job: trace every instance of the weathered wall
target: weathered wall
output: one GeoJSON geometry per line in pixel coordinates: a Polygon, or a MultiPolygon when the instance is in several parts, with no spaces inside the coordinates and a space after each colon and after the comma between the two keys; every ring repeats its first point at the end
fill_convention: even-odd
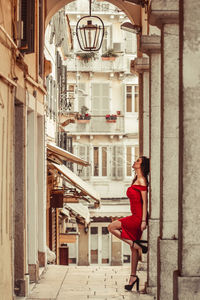
{"type": "MultiPolygon", "coordinates": [[[[38,76],[38,61],[39,55],[38,32],[37,30],[38,20],[36,15],[35,46],[35,53],[23,56],[20,53],[14,41],[15,35],[13,30],[16,19],[14,6],[18,1],[8,1],[2,0],[0,8],[0,70],[0,181],[0,251],[1,255],[0,260],[0,271],[2,275],[0,279],[0,291],[1,299],[7,300],[12,299],[15,293],[21,296],[26,296],[28,292],[28,283],[29,277],[27,276],[28,270],[27,266],[28,262],[27,249],[27,217],[26,213],[27,203],[27,158],[26,154],[27,148],[27,107],[31,107],[39,117],[44,115],[44,96],[45,90],[42,79],[38,76]],[[32,100],[26,97],[26,90],[30,95],[35,95],[32,100]]],[[[37,130],[34,139],[36,149],[44,150],[44,137],[39,141],[37,139],[37,130]]],[[[40,234],[40,249],[44,250],[45,237],[43,233],[42,240],[40,234]]],[[[45,171],[40,168],[38,178],[42,178],[41,173],[45,171]]],[[[40,201],[45,201],[44,194],[40,197],[40,201]]],[[[40,162],[44,165],[44,156],[40,162]]],[[[37,185],[34,192],[37,196],[37,185]]],[[[38,1],[36,1],[36,8],[38,8],[38,1]]],[[[38,240],[38,234],[36,234],[35,239],[38,240]]],[[[35,253],[38,254],[38,246],[35,253]]]]}
{"type": "MultiPolygon", "coordinates": [[[[13,256],[12,247],[13,232],[12,224],[13,189],[13,161],[12,157],[13,153],[12,149],[13,141],[13,112],[14,98],[13,96],[14,90],[12,85],[8,85],[8,82],[0,77],[0,254],[0,294],[2,300],[8,300],[12,299],[13,287],[13,277],[12,254],[13,256]]],[[[0,30],[0,38],[3,42],[0,43],[0,72],[7,76],[9,75],[11,68],[10,50],[8,52],[7,43],[4,35],[0,30]]],[[[0,24],[11,34],[11,3],[3,0],[1,1],[0,16],[0,24]],[[4,8],[4,12],[1,11],[2,7],[4,8]]]]}
{"type": "Polygon", "coordinates": [[[84,232],[86,231],[84,230],[85,226],[81,224],[78,224],[78,229],[80,233],[78,245],[78,265],[81,266],[85,266],[89,265],[89,240],[88,242],[89,234],[84,232]]]}

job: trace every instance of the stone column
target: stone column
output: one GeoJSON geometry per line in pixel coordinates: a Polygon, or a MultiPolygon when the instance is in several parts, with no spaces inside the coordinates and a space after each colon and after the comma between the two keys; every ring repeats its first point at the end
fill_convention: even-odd
{"type": "Polygon", "coordinates": [[[139,77],[140,79],[139,84],[143,86],[140,87],[140,97],[139,102],[140,100],[139,119],[139,131],[143,130],[142,131],[142,134],[139,134],[140,152],[139,156],[140,155],[144,155],[148,157],[149,157],[149,59],[148,57],[145,57],[141,58],[136,58],[134,61],[134,65],[133,67],[136,72],[139,73],[139,77]]]}
{"type": "Polygon", "coordinates": [[[149,146],[151,167],[150,178],[149,201],[149,215],[148,238],[149,249],[148,254],[148,274],[147,289],[148,293],[156,295],[157,291],[157,258],[158,254],[157,247],[157,240],[159,236],[160,220],[160,129],[161,115],[160,111],[161,101],[161,67],[160,62],[161,58],[160,54],[161,46],[161,37],[156,35],[149,36],[141,36],[141,43],[140,47],[142,52],[148,54],[150,59],[150,67],[149,100],[150,121],[149,124],[150,128],[149,137],[149,146]]]}
{"type": "Polygon", "coordinates": [[[179,38],[178,13],[178,1],[167,0],[153,0],[151,3],[151,11],[149,20],[152,25],[158,25],[161,29],[161,161],[160,200],[160,237],[158,240],[158,281],[157,298],[161,300],[173,299],[173,273],[178,267],[177,263],[178,247],[178,210],[179,188],[179,99],[179,38]]]}
{"type": "Polygon", "coordinates": [[[45,163],[45,145],[44,138],[45,140],[44,120],[44,116],[38,114],[37,119],[37,171],[38,203],[38,229],[39,227],[38,234],[38,254],[39,266],[42,266],[41,267],[46,265],[46,191],[46,185],[45,176],[46,172],[45,163]]]}
{"type": "Polygon", "coordinates": [[[111,241],[111,266],[119,266],[123,264],[122,261],[122,244],[121,240],[120,240],[116,237],[113,235],[112,234],[111,241]]]}
{"type": "Polygon", "coordinates": [[[85,230],[85,226],[81,224],[78,224],[78,229],[80,233],[78,245],[78,265],[81,266],[88,266],[89,264],[89,235],[88,231],[86,234],[85,230]]]}
{"type": "Polygon", "coordinates": [[[185,300],[200,299],[200,270],[199,266],[200,258],[200,207],[199,203],[200,195],[200,191],[199,187],[200,177],[199,167],[200,161],[200,140],[199,136],[200,120],[199,116],[200,114],[200,70],[199,66],[200,56],[200,21],[199,17],[200,9],[200,2],[196,0],[192,1],[184,0],[180,2],[180,26],[181,30],[180,43],[180,130],[180,190],[179,213],[179,234],[180,238],[179,243],[178,254],[179,270],[176,275],[178,276],[175,289],[176,293],[174,299],[185,300]]]}
{"type": "MultiPolygon", "coordinates": [[[[27,178],[27,232],[28,262],[28,266],[30,278],[31,281],[37,281],[39,277],[38,251],[38,212],[37,191],[37,154],[36,156],[37,150],[36,146],[37,144],[37,118],[36,120],[37,115],[35,110],[29,109],[27,113],[27,178]]],[[[29,101],[30,106],[34,108],[34,103],[35,99],[32,99],[29,94],[29,101]],[[31,99],[33,103],[31,106],[31,99]]]]}
{"type": "Polygon", "coordinates": [[[15,98],[15,122],[14,129],[15,131],[14,135],[15,153],[15,185],[14,220],[14,271],[14,281],[15,293],[19,296],[24,297],[28,295],[28,286],[29,278],[25,274],[27,273],[26,266],[26,209],[25,200],[26,179],[25,160],[25,156],[24,145],[26,144],[25,129],[25,109],[22,103],[15,98]]]}

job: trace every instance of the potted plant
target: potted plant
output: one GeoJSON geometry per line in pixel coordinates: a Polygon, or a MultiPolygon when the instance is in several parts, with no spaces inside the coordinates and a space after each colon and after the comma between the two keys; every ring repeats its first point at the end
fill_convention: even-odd
{"type": "Polygon", "coordinates": [[[117,117],[118,116],[113,114],[111,115],[109,114],[105,116],[106,120],[106,122],[111,123],[116,123],[117,117]]]}
{"type": "Polygon", "coordinates": [[[114,51],[113,49],[108,49],[106,52],[101,55],[103,61],[104,60],[110,60],[114,61],[118,56],[114,51]]]}
{"type": "Polygon", "coordinates": [[[88,60],[95,59],[96,59],[96,54],[93,52],[78,52],[76,55],[77,59],[83,60],[85,62],[83,63],[87,63],[90,61],[88,60]]]}
{"type": "Polygon", "coordinates": [[[82,124],[89,123],[90,119],[91,119],[91,115],[88,113],[86,112],[89,110],[86,106],[82,106],[81,108],[81,112],[82,113],[78,114],[77,118],[77,122],[82,124]]]}

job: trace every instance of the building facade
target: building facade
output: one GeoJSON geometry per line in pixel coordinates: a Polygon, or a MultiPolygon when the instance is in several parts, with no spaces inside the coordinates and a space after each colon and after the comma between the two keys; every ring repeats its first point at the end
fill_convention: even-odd
{"type": "Polygon", "coordinates": [[[132,175],[132,165],[135,159],[139,155],[138,138],[138,120],[139,100],[138,77],[130,72],[130,61],[136,57],[136,50],[137,46],[136,35],[120,30],[120,25],[127,20],[126,15],[114,5],[104,2],[95,1],[92,5],[92,14],[100,16],[104,22],[105,30],[105,35],[102,46],[99,52],[91,54],[82,52],[78,43],[75,33],[77,20],[87,13],[88,1],[76,1],[66,6],[66,12],[69,18],[73,41],[73,50],[69,54],[65,63],[67,67],[67,89],[71,95],[71,112],[78,112],[76,124],[69,124],[66,128],[73,141],[73,150],[75,154],[86,160],[90,161],[90,167],[83,170],[73,170],[82,178],[90,183],[100,194],[102,201],[101,207],[109,203],[108,216],[104,209],[104,216],[98,216],[98,208],[89,227],[88,246],[88,264],[103,264],[116,265],[123,264],[123,247],[127,259],[128,254],[130,263],[130,253],[120,240],[116,249],[117,242],[108,232],[107,227],[114,217],[122,217],[130,212],[129,205],[126,195],[126,189],[131,183],[132,175]],[[114,211],[118,203],[127,207],[117,216],[114,211]],[[106,57],[110,50],[111,56],[106,57]]]}
{"type": "MultiPolygon", "coordinates": [[[[173,1],[169,0],[131,1],[112,0],[112,3],[125,12],[132,24],[139,26],[137,38],[137,59],[130,64],[139,75],[139,142],[140,154],[149,154],[151,159],[150,214],[148,233],[149,246],[147,291],[154,294],[157,299],[195,299],[200,297],[199,272],[199,209],[198,200],[199,196],[198,181],[200,175],[197,170],[199,159],[199,70],[198,66],[199,56],[199,20],[198,16],[200,9],[199,1],[173,1]]],[[[64,0],[6,1],[2,0],[0,10],[0,53],[1,57],[0,76],[0,124],[1,182],[0,249],[1,253],[0,264],[2,272],[0,288],[2,299],[13,299],[15,294],[23,296],[28,294],[28,279],[36,280],[38,272],[38,260],[42,266],[45,260],[46,235],[45,210],[44,171],[41,170],[45,165],[43,128],[45,87],[43,77],[49,65],[43,62],[43,45],[44,31],[53,15],[70,1],[64,0]]]]}

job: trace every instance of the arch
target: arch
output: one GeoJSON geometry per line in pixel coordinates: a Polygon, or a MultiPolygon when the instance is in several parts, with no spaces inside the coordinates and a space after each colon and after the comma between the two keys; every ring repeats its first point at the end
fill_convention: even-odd
{"type": "MultiPolygon", "coordinates": [[[[116,6],[124,12],[133,24],[140,25],[141,25],[141,7],[138,5],[133,4],[129,3],[124,3],[124,1],[122,0],[108,0],[107,1],[116,6]]],[[[46,28],[50,20],[55,13],[60,9],[71,2],[74,2],[71,0],[46,0],[46,9],[45,24],[45,28],[46,28]]]]}

